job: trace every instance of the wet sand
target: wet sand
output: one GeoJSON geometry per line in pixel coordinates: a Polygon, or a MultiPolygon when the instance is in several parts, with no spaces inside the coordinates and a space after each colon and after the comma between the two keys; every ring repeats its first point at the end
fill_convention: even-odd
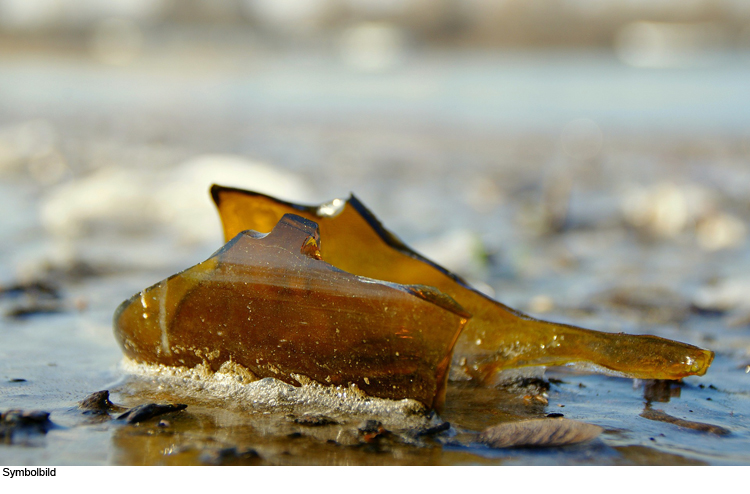
{"type": "Polygon", "coordinates": [[[695,96],[722,81],[730,88],[744,84],[744,64],[708,73],[644,74],[627,91],[651,88],[653,95],[674,92],[672,108],[653,115],[606,96],[625,70],[599,55],[577,60],[602,91],[600,96],[550,97],[544,81],[559,75],[561,88],[582,87],[542,58],[521,62],[478,57],[468,62],[442,53],[390,75],[352,75],[328,60],[300,62],[294,71],[263,59],[251,74],[243,59],[190,76],[150,62],[120,73],[74,57],[56,63],[1,60],[7,91],[0,91],[0,204],[4,213],[0,225],[0,286],[0,409],[45,410],[54,426],[45,433],[19,433],[0,447],[1,465],[196,464],[749,464],[750,448],[746,411],[750,402],[750,307],[743,297],[750,280],[747,215],[750,180],[749,113],[731,89],[703,114],[695,96]],[[717,356],[707,375],[674,382],[642,382],[556,367],[488,390],[452,382],[442,415],[370,429],[376,417],[336,415],[332,424],[289,406],[276,409],[128,375],[112,334],[111,317],[118,304],[146,286],[208,257],[222,244],[219,221],[207,198],[210,182],[272,191],[301,202],[317,203],[353,192],[393,231],[416,250],[464,276],[505,303],[539,317],[605,331],[660,335],[715,350],[717,356]],[[497,423],[554,414],[604,427],[604,433],[589,443],[558,448],[494,450],[478,443],[475,434],[497,423]],[[125,408],[153,402],[188,404],[187,409],[131,425],[110,415],[83,414],[76,403],[102,388],[110,390],[112,402],[125,408]],[[535,67],[550,76],[543,78],[522,75],[535,67]],[[516,87],[520,100],[507,96],[516,87]]]}

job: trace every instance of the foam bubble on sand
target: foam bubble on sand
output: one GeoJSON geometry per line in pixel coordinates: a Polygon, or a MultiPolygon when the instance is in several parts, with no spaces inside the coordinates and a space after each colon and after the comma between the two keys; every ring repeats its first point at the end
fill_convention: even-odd
{"type": "Polygon", "coordinates": [[[249,411],[299,415],[310,414],[323,414],[345,419],[375,418],[394,427],[405,428],[423,427],[429,421],[426,408],[420,403],[413,399],[391,400],[369,396],[354,385],[346,386],[325,386],[299,375],[291,376],[299,382],[299,386],[294,386],[274,378],[257,379],[250,371],[235,363],[225,365],[215,373],[203,364],[192,368],[139,363],[124,357],[121,367],[123,371],[137,379],[146,379],[163,391],[203,401],[219,401],[232,407],[249,411]]]}

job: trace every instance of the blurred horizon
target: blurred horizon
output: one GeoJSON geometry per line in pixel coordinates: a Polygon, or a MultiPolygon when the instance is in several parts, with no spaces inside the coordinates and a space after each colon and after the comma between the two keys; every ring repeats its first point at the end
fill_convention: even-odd
{"type": "Polygon", "coordinates": [[[177,2],[172,0],[122,0],[106,2],[95,0],[0,0],[0,30],[3,49],[19,48],[20,40],[37,39],[66,40],[71,48],[97,34],[102,22],[119,19],[130,22],[145,33],[171,25],[189,27],[204,26],[247,30],[277,42],[324,42],[362,23],[377,23],[396,30],[413,42],[458,47],[608,47],[616,49],[638,37],[638,28],[653,43],[666,42],[692,44],[695,49],[748,49],[750,45],[750,4],[742,0],[505,0],[436,1],[414,0],[190,0],[177,2]],[[646,33],[650,26],[655,32],[646,33]]]}
{"type": "Polygon", "coordinates": [[[10,122],[39,117],[61,121],[74,116],[78,123],[105,118],[113,124],[133,115],[242,124],[252,121],[393,128],[447,128],[476,133],[492,129],[508,132],[558,132],[575,119],[591,119],[602,131],[730,134],[743,138],[750,133],[750,110],[745,83],[750,77],[750,2],[735,0],[565,0],[506,1],[342,0],[152,0],[0,0],[0,121],[10,122]]]}

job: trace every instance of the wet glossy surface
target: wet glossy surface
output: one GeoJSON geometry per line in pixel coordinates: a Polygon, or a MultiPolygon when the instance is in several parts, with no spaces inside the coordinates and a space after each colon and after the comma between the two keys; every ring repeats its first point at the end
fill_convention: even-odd
{"type": "Polygon", "coordinates": [[[368,395],[398,400],[411,397],[429,408],[442,406],[454,343],[470,316],[451,299],[429,287],[399,285],[350,275],[321,260],[319,246],[321,242],[317,224],[292,214],[282,217],[267,235],[252,231],[240,233],[210,259],[140,292],[122,304],[115,315],[115,334],[126,356],[137,362],[190,367],[201,365],[214,372],[226,365],[239,365],[251,381],[270,376],[295,385],[309,382],[360,389],[368,395]]]}
{"type": "Polygon", "coordinates": [[[353,196],[347,201],[338,199],[319,206],[304,206],[288,203],[257,193],[214,185],[211,192],[220,212],[226,240],[245,230],[270,231],[283,214],[292,213],[301,215],[319,223],[325,241],[321,249],[323,257],[333,265],[355,274],[400,283],[416,283],[435,287],[456,299],[473,316],[458,341],[454,365],[473,379],[483,382],[492,382],[496,373],[502,369],[539,365],[590,364],[625,376],[650,379],[678,379],[689,375],[705,373],[713,358],[713,352],[657,337],[602,333],[566,325],[539,321],[497,302],[473,289],[455,275],[417,254],[386,229],[362,203],[353,196]]]}

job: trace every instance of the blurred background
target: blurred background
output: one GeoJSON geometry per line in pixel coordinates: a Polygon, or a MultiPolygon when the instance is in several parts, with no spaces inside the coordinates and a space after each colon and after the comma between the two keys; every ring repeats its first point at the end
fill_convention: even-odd
{"type": "Polygon", "coordinates": [[[4,211],[15,211],[4,219],[2,278],[13,279],[24,265],[84,258],[110,268],[119,262],[147,263],[165,273],[190,260],[210,254],[220,242],[219,225],[206,191],[213,182],[265,191],[296,202],[320,202],[355,192],[394,231],[426,253],[493,292],[506,276],[542,270],[545,262],[530,256],[527,241],[570,230],[593,238],[563,248],[575,262],[602,253],[597,247],[631,232],[636,246],[655,239],[694,258],[703,277],[718,276],[726,255],[743,256],[750,194],[750,5],[742,0],[535,0],[531,1],[317,0],[0,0],[0,173],[4,211]],[[39,235],[29,235],[22,250],[8,228],[25,230],[39,226],[39,235]],[[142,253],[145,235],[166,245],[142,253]]]}
{"type": "Polygon", "coordinates": [[[6,389],[5,400],[23,407],[28,400],[40,406],[63,406],[90,376],[103,385],[121,356],[111,336],[110,317],[119,302],[156,281],[205,259],[222,244],[220,226],[207,192],[211,183],[250,188],[296,202],[317,203],[355,193],[388,227],[415,248],[509,305],[542,317],[603,330],[657,334],[717,350],[724,356],[713,365],[725,386],[745,393],[711,403],[714,419],[747,397],[746,370],[750,369],[750,253],[747,241],[750,187],[750,1],[731,0],[0,0],[0,277],[3,320],[2,376],[40,376],[32,392],[6,389]],[[67,361],[66,371],[53,387],[46,363],[67,361]],[[28,343],[40,334],[67,356],[28,343]]]}

